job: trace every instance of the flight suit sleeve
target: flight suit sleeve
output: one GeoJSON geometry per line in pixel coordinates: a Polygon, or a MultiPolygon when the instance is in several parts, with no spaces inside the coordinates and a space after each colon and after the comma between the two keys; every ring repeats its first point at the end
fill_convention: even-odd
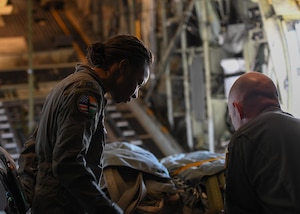
{"type": "Polygon", "coordinates": [[[35,141],[37,130],[36,128],[33,133],[26,141],[20,154],[18,161],[19,168],[18,169],[18,174],[19,178],[24,190],[25,195],[27,200],[31,207],[34,195],[34,191],[36,180],[37,173],[38,163],[35,151],[35,141]]]}
{"type": "MultiPolygon", "coordinates": [[[[89,213],[122,213],[118,206],[112,203],[112,202],[103,192],[98,185],[98,181],[93,171],[87,164],[86,156],[90,146],[92,138],[96,131],[104,131],[97,129],[100,117],[99,113],[103,107],[104,98],[89,87],[81,87],[64,96],[57,123],[60,123],[56,141],[53,151],[53,158],[52,169],[54,174],[68,191],[76,198],[77,198],[82,207],[89,213]]],[[[101,140],[99,138],[99,145],[94,147],[100,151],[93,151],[99,158],[99,166],[102,149],[101,140]]]]}

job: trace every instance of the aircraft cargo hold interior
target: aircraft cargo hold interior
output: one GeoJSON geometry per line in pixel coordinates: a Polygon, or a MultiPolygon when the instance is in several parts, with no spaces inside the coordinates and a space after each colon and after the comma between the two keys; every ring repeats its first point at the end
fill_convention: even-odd
{"type": "MultiPolygon", "coordinates": [[[[38,123],[46,97],[55,85],[63,79],[74,72],[77,63],[87,63],[86,56],[87,48],[91,43],[104,40],[116,34],[131,34],[143,41],[146,47],[151,50],[154,58],[149,80],[145,86],[140,89],[138,98],[127,103],[117,104],[107,96],[108,101],[104,111],[105,115],[106,144],[121,142],[128,143],[149,151],[159,160],[169,161],[168,157],[201,151],[225,155],[229,141],[234,131],[227,108],[227,99],[230,88],[236,79],[248,71],[257,71],[267,75],[273,80],[279,91],[279,96],[282,108],[296,117],[300,117],[300,102],[298,96],[300,89],[300,4],[298,0],[170,0],[1,0],[0,8],[0,144],[11,156],[17,165],[23,145],[38,123]]],[[[0,211],[5,204],[0,203],[0,211]]]]}

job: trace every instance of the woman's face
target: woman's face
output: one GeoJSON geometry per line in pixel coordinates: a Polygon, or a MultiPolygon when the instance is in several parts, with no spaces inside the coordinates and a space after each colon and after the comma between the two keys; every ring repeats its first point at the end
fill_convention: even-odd
{"type": "Polygon", "coordinates": [[[120,66],[120,74],[118,78],[116,80],[115,87],[113,87],[110,94],[111,94],[113,100],[117,103],[125,102],[129,102],[132,98],[137,98],[138,96],[138,92],[141,87],[146,84],[149,78],[150,72],[149,64],[148,66],[147,64],[136,66],[131,66],[128,62],[125,66],[120,66]]]}

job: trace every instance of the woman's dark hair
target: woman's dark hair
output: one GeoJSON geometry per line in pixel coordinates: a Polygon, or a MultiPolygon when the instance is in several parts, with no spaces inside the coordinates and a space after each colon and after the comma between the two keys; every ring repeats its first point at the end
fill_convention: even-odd
{"type": "Polygon", "coordinates": [[[151,51],[147,49],[141,41],[135,37],[131,35],[117,35],[110,38],[103,42],[98,42],[91,44],[88,48],[87,59],[91,66],[96,67],[102,68],[106,70],[114,63],[121,61],[123,59],[128,59],[132,65],[136,64],[140,65],[146,63],[149,65],[152,63],[152,55],[151,51]]]}

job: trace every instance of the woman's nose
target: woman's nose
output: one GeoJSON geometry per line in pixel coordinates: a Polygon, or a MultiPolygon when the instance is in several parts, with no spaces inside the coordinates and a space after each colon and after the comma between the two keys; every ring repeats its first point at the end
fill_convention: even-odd
{"type": "Polygon", "coordinates": [[[135,99],[138,97],[138,88],[137,88],[134,93],[131,97],[135,99]]]}

